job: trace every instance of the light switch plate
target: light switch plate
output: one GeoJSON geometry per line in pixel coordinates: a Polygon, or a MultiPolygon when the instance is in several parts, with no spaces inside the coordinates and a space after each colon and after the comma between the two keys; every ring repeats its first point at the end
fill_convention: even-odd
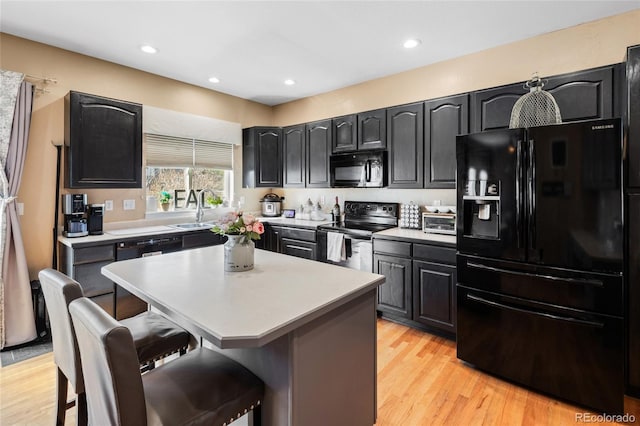
{"type": "Polygon", "coordinates": [[[105,203],[105,211],[112,211],[113,209],[113,200],[105,200],[104,205],[105,203]]]}
{"type": "Polygon", "coordinates": [[[135,208],[135,200],[133,199],[129,199],[127,200],[123,200],[123,209],[126,210],[134,210],[135,208]]]}
{"type": "Polygon", "coordinates": [[[17,214],[21,216],[24,215],[24,203],[16,203],[16,206],[17,214]]]}

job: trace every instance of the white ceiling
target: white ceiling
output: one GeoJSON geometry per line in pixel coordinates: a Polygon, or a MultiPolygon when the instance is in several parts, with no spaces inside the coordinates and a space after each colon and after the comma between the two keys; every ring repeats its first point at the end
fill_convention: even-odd
{"type": "Polygon", "coordinates": [[[640,8],[640,0],[628,1],[334,1],[32,1],[1,0],[0,5],[0,31],[269,105],[274,105],[344,87],[586,22],[640,8]],[[421,39],[423,44],[412,50],[403,49],[402,44],[409,37],[421,39]],[[155,55],[143,54],[138,47],[147,43],[159,49],[155,55]],[[283,81],[290,78],[298,82],[293,86],[284,86],[283,81]],[[219,78],[221,83],[213,84],[208,81],[210,75],[219,78]]]}

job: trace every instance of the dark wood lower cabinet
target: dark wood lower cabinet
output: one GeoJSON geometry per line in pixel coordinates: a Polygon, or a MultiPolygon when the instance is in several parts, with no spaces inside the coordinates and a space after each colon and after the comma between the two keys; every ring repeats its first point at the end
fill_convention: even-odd
{"type": "Polygon", "coordinates": [[[378,310],[383,317],[414,327],[437,333],[447,337],[456,336],[456,286],[457,278],[455,262],[455,248],[448,246],[441,246],[433,244],[423,244],[424,240],[414,240],[421,243],[412,243],[406,240],[401,241],[374,237],[374,272],[384,275],[387,281],[378,288],[378,310]]]}
{"type": "Polygon", "coordinates": [[[315,229],[300,228],[289,226],[273,226],[267,223],[265,226],[265,233],[262,235],[261,240],[257,247],[263,249],[278,253],[285,254],[312,260],[318,260],[318,249],[315,229]]]}
{"type": "Polygon", "coordinates": [[[428,326],[439,328],[448,332],[455,333],[456,313],[456,267],[429,262],[413,260],[413,266],[414,320],[428,326]]]}
{"type": "Polygon", "coordinates": [[[412,316],[412,263],[411,259],[394,256],[378,254],[374,254],[374,272],[385,276],[386,280],[378,289],[378,310],[382,312],[387,312],[410,320],[412,316]]]}

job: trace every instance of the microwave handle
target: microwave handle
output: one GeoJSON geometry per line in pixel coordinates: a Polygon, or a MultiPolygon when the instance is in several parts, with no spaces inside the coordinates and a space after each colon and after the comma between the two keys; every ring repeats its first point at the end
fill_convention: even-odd
{"type": "Polygon", "coordinates": [[[371,161],[369,160],[367,160],[365,164],[365,180],[366,182],[370,182],[371,180],[371,161]]]}

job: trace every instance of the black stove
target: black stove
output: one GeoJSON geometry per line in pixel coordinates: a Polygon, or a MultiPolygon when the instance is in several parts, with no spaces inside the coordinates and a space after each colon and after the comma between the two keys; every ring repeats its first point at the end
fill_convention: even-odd
{"type": "MultiPolygon", "coordinates": [[[[345,222],[318,226],[317,239],[318,253],[317,258],[321,261],[355,269],[372,272],[373,268],[372,233],[398,226],[398,203],[361,202],[345,201],[345,222]],[[334,251],[330,257],[327,253],[328,238],[330,235],[334,245],[337,236],[332,233],[343,233],[344,245],[344,254],[342,258],[334,251]]],[[[335,250],[336,246],[331,246],[335,250]]]]}
{"type": "Polygon", "coordinates": [[[361,202],[351,201],[345,201],[345,222],[329,224],[319,226],[318,229],[330,232],[340,232],[370,239],[372,233],[392,228],[397,227],[398,223],[398,203],[361,202]]]}

